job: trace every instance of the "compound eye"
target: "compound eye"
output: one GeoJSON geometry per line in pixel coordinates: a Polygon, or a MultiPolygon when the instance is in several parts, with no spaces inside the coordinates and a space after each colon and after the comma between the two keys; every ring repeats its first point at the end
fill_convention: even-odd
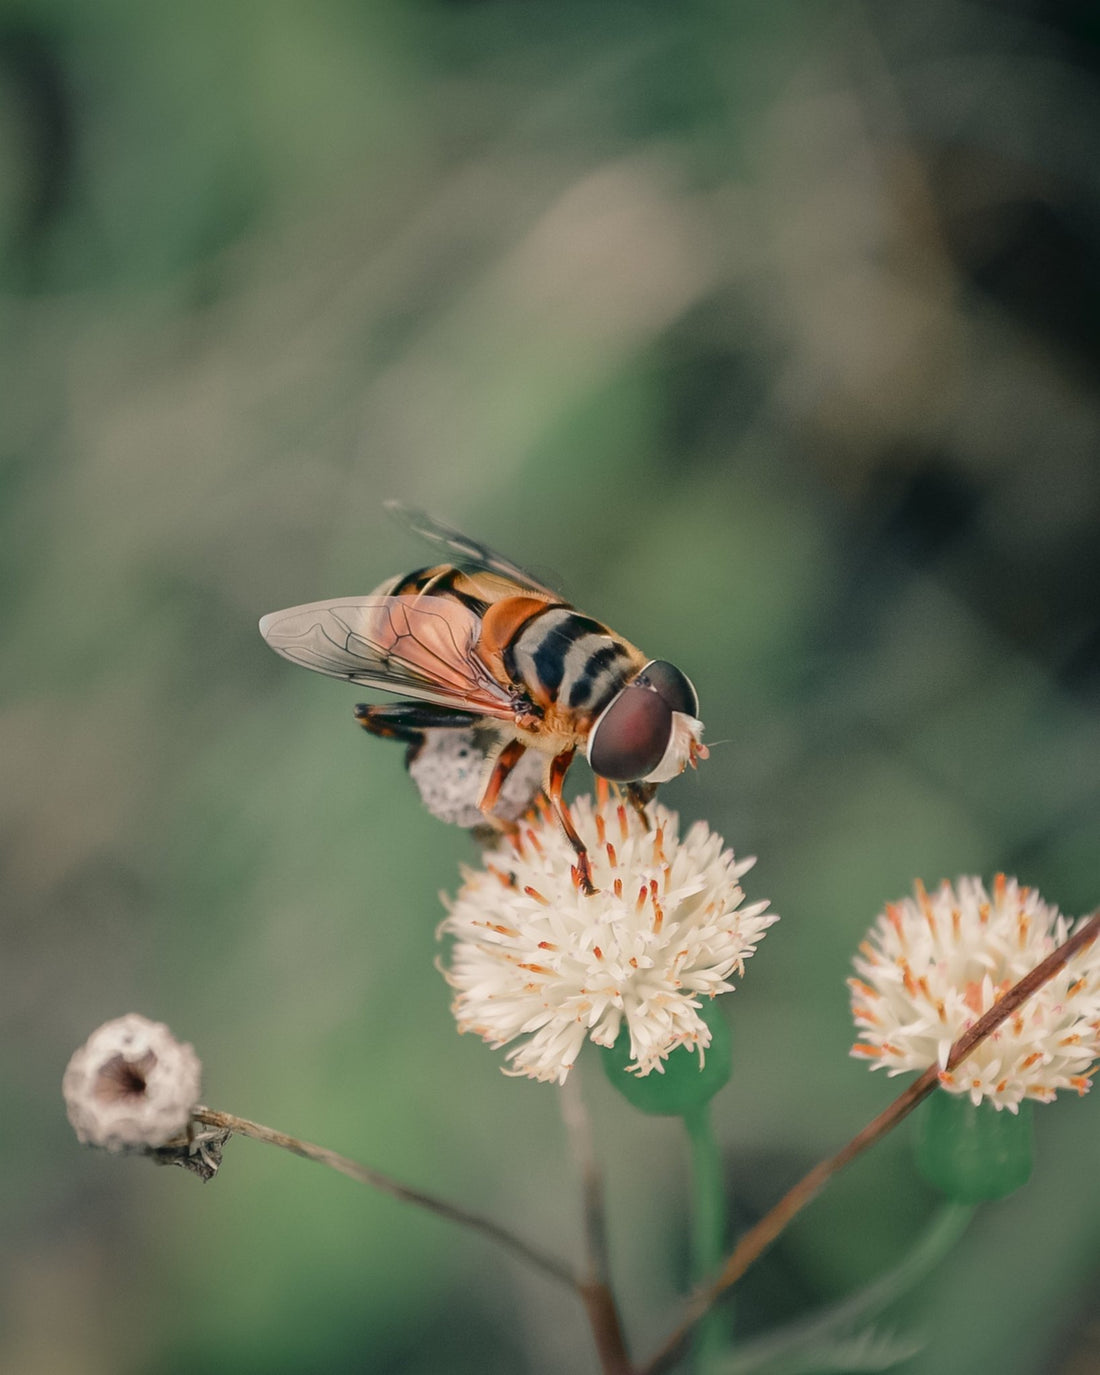
{"type": "Polygon", "coordinates": [[[699,704],[697,693],[690,679],[670,662],[654,660],[645,666],[634,682],[641,684],[647,683],[663,697],[673,711],[678,711],[694,718],[698,716],[699,704]]]}
{"type": "Polygon", "coordinates": [[[595,773],[612,781],[626,782],[642,779],[660,764],[670,741],[672,730],[672,708],[658,692],[647,686],[631,684],[621,691],[598,718],[589,736],[587,751],[589,763],[595,773]]]}

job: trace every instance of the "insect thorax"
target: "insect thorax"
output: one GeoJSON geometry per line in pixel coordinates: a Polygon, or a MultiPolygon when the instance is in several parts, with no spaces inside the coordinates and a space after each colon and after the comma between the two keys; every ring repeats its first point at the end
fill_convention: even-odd
{"type": "Polygon", "coordinates": [[[544,710],[556,708],[556,713],[595,717],[644,663],[639,651],[598,622],[565,606],[551,606],[526,622],[503,651],[504,666],[513,682],[544,710]]]}

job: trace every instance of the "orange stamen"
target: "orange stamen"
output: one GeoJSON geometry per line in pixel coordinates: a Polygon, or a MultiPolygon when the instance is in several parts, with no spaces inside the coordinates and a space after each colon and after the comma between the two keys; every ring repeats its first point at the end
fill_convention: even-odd
{"type": "Polygon", "coordinates": [[[929,896],[922,880],[918,878],[915,882],[915,889],[919,905],[926,918],[933,927],[933,932],[935,929],[932,920],[933,915],[929,896]]]}

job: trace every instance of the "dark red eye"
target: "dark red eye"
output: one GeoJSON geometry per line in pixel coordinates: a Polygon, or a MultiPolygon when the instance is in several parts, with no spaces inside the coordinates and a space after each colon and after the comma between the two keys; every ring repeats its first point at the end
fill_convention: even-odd
{"type": "Polygon", "coordinates": [[[647,686],[632,684],[620,692],[598,719],[589,736],[587,751],[589,763],[595,773],[612,781],[627,782],[644,778],[660,764],[672,735],[672,709],[661,694],[647,686]]]}
{"type": "Polygon", "coordinates": [[[648,684],[661,695],[673,711],[678,711],[692,717],[698,717],[699,705],[697,693],[691,681],[683,672],[667,661],[654,660],[648,663],[633,682],[640,684],[648,684]]]}

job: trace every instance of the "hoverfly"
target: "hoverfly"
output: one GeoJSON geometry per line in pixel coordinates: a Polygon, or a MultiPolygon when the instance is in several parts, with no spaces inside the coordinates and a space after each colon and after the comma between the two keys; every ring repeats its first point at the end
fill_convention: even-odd
{"type": "Polygon", "coordinates": [[[491,824],[504,827],[492,814],[504,783],[528,748],[545,756],[542,787],[577,855],[577,880],[586,892],[594,892],[588,855],[562,798],[562,785],[576,752],[582,749],[597,776],[626,785],[633,804],[641,810],[657,788],[706,756],[695,688],[671,662],[650,659],[617,633],[581,612],[514,563],[429,517],[390,501],[386,507],[422,536],[447,550],[452,560],[389,579],[368,595],[314,602],[265,615],[258,624],[267,643],[284,658],[324,674],[414,699],[354,708],[357,721],[370,734],[403,741],[416,749],[428,731],[443,729],[487,731],[490,740],[478,808],[491,824]]]}

